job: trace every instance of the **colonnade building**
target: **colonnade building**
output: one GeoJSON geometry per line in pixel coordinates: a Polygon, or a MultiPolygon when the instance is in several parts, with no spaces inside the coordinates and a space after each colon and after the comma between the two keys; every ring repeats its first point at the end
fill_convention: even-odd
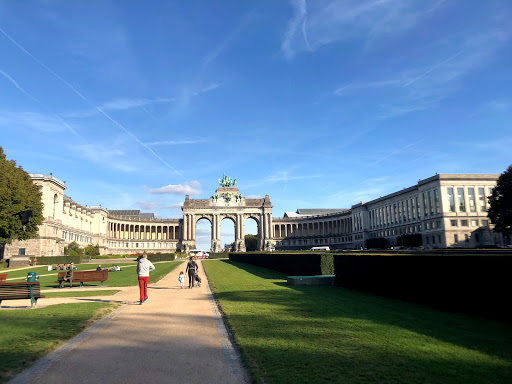
{"type": "Polygon", "coordinates": [[[67,186],[52,175],[31,174],[31,178],[42,193],[44,219],[37,238],[25,241],[17,241],[5,246],[4,258],[16,255],[45,256],[62,255],[66,246],[74,241],[83,247],[90,244],[100,246],[100,254],[132,254],[144,251],[168,253],[195,248],[197,221],[207,219],[212,226],[212,251],[220,251],[220,221],[227,218],[235,224],[236,251],[245,251],[243,227],[246,219],[255,219],[258,229],[258,249],[309,249],[315,246],[328,246],[332,249],[358,249],[365,246],[365,240],[375,238],[386,238],[390,245],[395,245],[399,236],[406,234],[420,234],[425,248],[501,246],[511,241],[495,231],[487,216],[488,198],[496,184],[499,174],[438,174],[420,181],[415,185],[365,203],[359,203],[345,209],[300,209],[295,212],[288,212],[281,218],[272,218],[272,205],[268,195],[260,199],[246,199],[233,184],[222,185],[210,199],[194,200],[186,196],[183,208],[184,219],[158,219],[151,213],[141,213],[137,210],[109,210],[100,206],[82,206],[63,193],[67,186]]]}

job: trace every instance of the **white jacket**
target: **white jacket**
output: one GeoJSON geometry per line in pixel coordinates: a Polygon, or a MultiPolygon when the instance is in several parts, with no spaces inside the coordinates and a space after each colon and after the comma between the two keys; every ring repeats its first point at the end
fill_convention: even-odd
{"type": "Polygon", "coordinates": [[[140,258],[137,265],[137,272],[139,277],[144,277],[149,276],[149,272],[155,270],[155,266],[146,258],[140,258]]]}

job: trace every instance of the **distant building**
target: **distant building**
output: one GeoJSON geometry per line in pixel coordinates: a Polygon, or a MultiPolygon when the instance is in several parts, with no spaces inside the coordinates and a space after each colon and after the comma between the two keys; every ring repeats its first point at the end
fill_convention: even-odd
{"type": "MultiPolygon", "coordinates": [[[[246,250],[242,242],[244,221],[249,218],[257,220],[259,232],[263,229],[265,236],[258,235],[260,249],[309,249],[314,246],[328,246],[332,249],[358,249],[365,246],[365,240],[375,238],[386,238],[391,245],[396,245],[398,236],[410,234],[420,234],[425,248],[501,246],[511,241],[495,231],[487,216],[488,198],[496,184],[499,174],[437,174],[410,187],[364,203],[360,203],[346,209],[299,209],[295,212],[286,212],[283,218],[273,218],[269,196],[262,199],[245,199],[234,186],[227,189],[232,192],[201,200],[192,200],[187,196],[184,205],[187,210],[186,225],[183,219],[156,219],[153,213],[142,213],[138,210],[109,210],[100,206],[82,206],[63,193],[67,185],[51,175],[31,174],[32,179],[42,193],[43,211],[44,220],[39,229],[39,237],[26,241],[17,241],[5,246],[4,257],[22,254],[33,256],[55,256],[63,254],[65,246],[74,241],[83,247],[89,244],[99,245],[101,254],[129,254],[141,252],[170,252],[195,248],[195,226],[198,220],[205,218],[215,225],[217,237],[220,229],[220,222],[224,217],[235,221],[237,250],[246,250]]],[[[220,238],[212,240],[212,249],[220,250],[220,238]]]]}

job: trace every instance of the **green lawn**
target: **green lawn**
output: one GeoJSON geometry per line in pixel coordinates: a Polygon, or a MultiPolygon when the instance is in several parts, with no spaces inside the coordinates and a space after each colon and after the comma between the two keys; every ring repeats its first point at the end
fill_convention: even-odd
{"type": "Polygon", "coordinates": [[[50,298],[71,297],[79,297],[102,296],[109,296],[114,295],[121,290],[104,290],[92,291],[88,291],[72,290],[74,291],[58,292],[60,291],[52,292],[45,292],[44,294],[45,298],[50,298]]]}
{"type": "Polygon", "coordinates": [[[230,327],[243,358],[255,382],[262,383],[399,383],[512,383],[512,325],[433,309],[400,301],[329,286],[290,287],[286,285],[285,274],[241,263],[211,260],[203,262],[210,284],[230,327]]]}
{"type": "MultiPolygon", "coordinates": [[[[10,272],[7,270],[3,270],[2,273],[8,273],[7,282],[16,282],[23,281],[26,277],[28,272],[33,271],[40,275],[39,282],[42,289],[57,288],[59,284],[53,283],[57,280],[58,270],[47,271],[47,266],[39,266],[10,272]],[[9,280],[14,277],[16,280],[9,280]]],[[[118,287],[138,285],[136,270],[136,262],[126,263],[120,265],[123,270],[116,272],[109,272],[107,281],[103,285],[107,287],[118,287]]],[[[184,261],[165,261],[154,263],[156,269],[150,273],[150,283],[155,283],[182,263],[184,261]]],[[[93,264],[87,263],[77,265],[77,270],[95,270],[99,264],[93,264]]],[[[92,282],[90,283],[84,283],[84,286],[100,286],[100,282],[92,282]]],[[[101,263],[102,267],[111,267],[112,264],[101,263]]]]}
{"type": "Polygon", "coordinates": [[[79,304],[65,304],[50,306],[34,310],[0,310],[0,322],[1,326],[0,339],[0,383],[4,383],[12,376],[18,373],[35,361],[58,347],[64,341],[70,339],[80,333],[93,321],[112,311],[119,304],[105,303],[83,303],[79,304]]]}

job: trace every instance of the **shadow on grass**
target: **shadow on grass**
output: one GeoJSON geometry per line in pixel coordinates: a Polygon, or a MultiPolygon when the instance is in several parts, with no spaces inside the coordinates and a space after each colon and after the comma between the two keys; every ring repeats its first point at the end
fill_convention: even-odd
{"type": "MultiPolygon", "coordinates": [[[[303,326],[321,335],[325,330],[317,328],[325,325],[324,319],[337,319],[342,318],[346,321],[365,320],[365,327],[384,325],[398,328],[446,342],[471,350],[485,353],[506,359],[512,359],[512,325],[505,323],[443,311],[407,302],[331,286],[289,286],[283,281],[276,281],[276,289],[228,291],[214,294],[217,299],[233,302],[243,302],[271,304],[284,311],[294,313],[294,328],[303,326]]],[[[286,274],[247,264],[228,261],[219,261],[228,264],[264,279],[286,279],[286,274]]],[[[300,341],[301,336],[287,332],[287,327],[279,330],[283,337],[292,342],[295,340],[300,341]]],[[[344,337],[341,329],[329,329],[330,338],[344,337]]],[[[251,329],[255,337],[266,337],[266,329],[251,329]]]]}

